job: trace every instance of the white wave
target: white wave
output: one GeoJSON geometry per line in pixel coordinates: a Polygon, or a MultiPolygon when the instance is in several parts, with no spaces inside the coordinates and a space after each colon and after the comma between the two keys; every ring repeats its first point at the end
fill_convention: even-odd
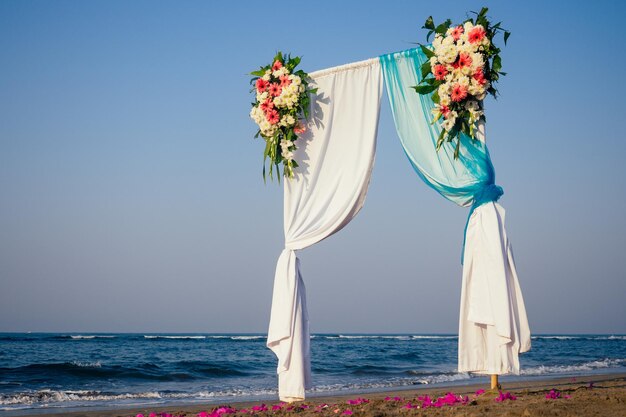
{"type": "Polygon", "coordinates": [[[84,362],[74,361],[70,363],[72,364],[72,365],[80,367],[93,368],[99,368],[102,366],[100,362],[99,361],[95,362],[84,362]]]}
{"type": "Polygon", "coordinates": [[[412,339],[456,339],[459,337],[457,336],[440,336],[432,335],[434,336],[424,335],[416,335],[412,336],[412,339]]]}
{"type": "Polygon", "coordinates": [[[578,339],[587,340],[626,340],[626,335],[609,335],[611,336],[603,335],[585,335],[575,336],[553,335],[542,335],[538,336],[533,336],[532,339],[538,339],[569,340],[580,340],[578,339]]]}
{"type": "Polygon", "coordinates": [[[593,361],[576,365],[562,365],[546,366],[544,365],[522,369],[520,372],[521,375],[546,375],[553,374],[574,373],[594,370],[599,369],[612,368],[617,367],[626,366],[626,359],[607,359],[597,361],[593,361]]]}
{"type": "Polygon", "coordinates": [[[88,339],[105,338],[116,338],[116,336],[108,335],[70,335],[70,338],[76,340],[88,339]]]}
{"type": "Polygon", "coordinates": [[[432,339],[457,339],[457,336],[447,335],[394,335],[343,335],[341,334],[337,336],[321,336],[327,339],[382,339],[405,340],[432,339]]]}
{"type": "Polygon", "coordinates": [[[564,340],[568,340],[579,339],[582,337],[568,336],[533,336],[532,339],[547,339],[564,340]]]}
{"type": "Polygon", "coordinates": [[[175,336],[155,335],[144,335],[144,338],[149,339],[196,339],[198,340],[207,338],[207,336],[192,335],[186,336],[175,336]]]}
{"type": "Polygon", "coordinates": [[[451,382],[470,379],[471,377],[469,373],[457,373],[453,374],[447,374],[433,375],[418,379],[418,382],[422,384],[435,384],[447,382],[451,382]]]}
{"type": "Polygon", "coordinates": [[[413,386],[418,384],[425,385],[459,381],[471,379],[471,375],[467,373],[455,373],[451,374],[428,375],[418,379],[412,378],[396,378],[374,382],[364,382],[349,384],[342,384],[320,385],[314,387],[311,391],[323,393],[328,392],[339,392],[347,390],[377,389],[398,387],[413,386]]]}
{"type": "Polygon", "coordinates": [[[161,394],[157,392],[131,393],[117,394],[104,394],[99,391],[89,391],[83,390],[73,391],[39,390],[41,391],[21,393],[12,395],[0,395],[0,405],[26,405],[55,403],[62,402],[91,401],[110,401],[132,399],[158,399],[163,398],[161,394]]]}
{"type": "Polygon", "coordinates": [[[34,392],[25,392],[11,395],[5,394],[0,394],[0,405],[9,406],[14,406],[9,408],[0,408],[0,410],[8,410],[15,409],[15,406],[26,406],[41,405],[48,406],[55,403],[81,402],[109,402],[131,400],[178,400],[182,399],[189,400],[201,400],[211,398],[240,397],[245,396],[249,397],[263,395],[276,395],[277,389],[264,389],[252,390],[234,389],[226,391],[203,391],[188,393],[166,393],[156,392],[122,393],[118,394],[108,393],[104,393],[100,391],[70,391],[42,390],[34,392]]]}
{"type": "Polygon", "coordinates": [[[232,336],[231,339],[234,340],[252,340],[263,339],[267,336],[232,336]]]}

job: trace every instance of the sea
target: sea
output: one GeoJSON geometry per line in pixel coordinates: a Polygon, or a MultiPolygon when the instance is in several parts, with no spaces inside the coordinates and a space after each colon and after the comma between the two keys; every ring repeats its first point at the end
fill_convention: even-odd
{"type": "MultiPolygon", "coordinates": [[[[277,401],[276,357],[265,346],[266,335],[260,334],[142,334],[40,333],[0,333],[0,415],[5,416],[122,407],[152,407],[180,404],[225,404],[241,401],[277,401]]],[[[310,396],[357,392],[369,392],[425,386],[462,385],[487,380],[483,377],[456,372],[458,336],[441,334],[314,334],[311,340],[313,385],[310,396]]],[[[626,335],[538,335],[533,337],[531,351],[521,356],[521,375],[502,377],[500,381],[557,377],[573,377],[589,374],[626,372],[626,335]]]]}

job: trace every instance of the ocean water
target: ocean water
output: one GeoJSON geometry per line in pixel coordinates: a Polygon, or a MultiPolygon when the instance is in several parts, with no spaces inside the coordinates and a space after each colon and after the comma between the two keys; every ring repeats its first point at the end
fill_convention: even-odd
{"type": "MultiPolygon", "coordinates": [[[[54,412],[82,407],[149,406],[157,410],[159,405],[178,403],[225,403],[239,401],[276,399],[277,391],[276,360],[272,352],[265,347],[265,336],[258,334],[68,334],[0,333],[0,415],[16,415],[34,412],[54,412]]],[[[369,391],[437,384],[461,384],[477,382],[477,377],[455,371],[457,358],[457,337],[452,335],[364,335],[316,334],[311,340],[313,381],[312,395],[356,391],[369,391]]],[[[501,379],[528,379],[596,373],[626,372],[626,335],[541,335],[533,337],[531,351],[521,356],[522,374],[501,379]]]]}

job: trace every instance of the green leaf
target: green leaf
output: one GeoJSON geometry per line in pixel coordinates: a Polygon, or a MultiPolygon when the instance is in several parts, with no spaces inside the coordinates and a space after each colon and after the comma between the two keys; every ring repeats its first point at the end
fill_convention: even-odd
{"type": "Polygon", "coordinates": [[[457,141],[454,153],[454,158],[455,160],[459,158],[460,144],[460,138],[457,138],[457,141]]]}
{"type": "Polygon", "coordinates": [[[492,70],[496,72],[499,72],[502,68],[502,64],[501,59],[499,55],[496,55],[493,60],[492,66],[492,70]]]}
{"type": "Polygon", "coordinates": [[[440,98],[438,94],[438,90],[435,90],[432,96],[432,99],[434,103],[438,104],[440,102],[440,98]]]}
{"type": "Polygon", "coordinates": [[[426,61],[421,67],[421,73],[422,79],[426,78],[431,72],[432,71],[430,61],[426,61]]]}
{"type": "Polygon", "coordinates": [[[507,42],[507,41],[511,34],[511,32],[505,31],[504,34],[504,43],[506,46],[507,42]]]}
{"type": "Polygon", "coordinates": [[[256,76],[261,77],[265,74],[266,69],[264,68],[262,68],[258,70],[250,73],[250,75],[252,75],[256,76]]]}
{"type": "Polygon", "coordinates": [[[423,27],[421,28],[426,29],[434,30],[435,28],[432,16],[429,16],[425,22],[423,27]]]}
{"type": "Polygon", "coordinates": [[[436,27],[435,32],[443,36],[449,28],[451,24],[451,20],[447,20],[436,27]]]}
{"type": "Polygon", "coordinates": [[[435,55],[435,53],[427,47],[424,45],[420,45],[420,48],[422,51],[427,57],[428,58],[434,57],[435,55]]]}
{"type": "Polygon", "coordinates": [[[429,30],[429,32],[427,34],[426,39],[428,43],[429,41],[430,37],[434,32],[433,30],[429,30]]]}
{"type": "Polygon", "coordinates": [[[427,86],[417,86],[413,87],[417,93],[422,94],[428,94],[436,90],[437,88],[437,86],[425,85],[427,86]]]}
{"type": "Polygon", "coordinates": [[[436,145],[436,150],[439,151],[445,140],[446,131],[443,129],[442,129],[439,135],[436,145]]]}

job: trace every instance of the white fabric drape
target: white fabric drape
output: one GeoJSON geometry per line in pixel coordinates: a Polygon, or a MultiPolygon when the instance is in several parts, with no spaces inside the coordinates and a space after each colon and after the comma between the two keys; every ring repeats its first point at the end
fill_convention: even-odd
{"type": "Polygon", "coordinates": [[[377,129],[382,91],[382,75],[380,65],[377,59],[310,74],[318,91],[312,102],[311,117],[307,133],[296,142],[298,148],[295,157],[300,166],[295,170],[296,178],[284,181],[284,214],[285,248],[278,259],[275,276],[271,314],[267,345],[278,357],[279,396],[282,401],[304,400],[305,389],[310,387],[310,340],[305,288],[300,271],[299,260],[294,251],[308,247],[340,230],[354,218],[363,205],[368,188],[374,161],[377,129]]]}
{"type": "Polygon", "coordinates": [[[500,375],[510,373],[519,374],[519,361],[518,354],[530,350],[531,344],[531,337],[521,290],[519,284],[511,245],[506,234],[505,223],[505,210],[497,203],[491,202],[479,206],[473,213],[468,223],[464,258],[459,331],[459,349],[458,354],[459,372],[469,372],[500,375]]]}

